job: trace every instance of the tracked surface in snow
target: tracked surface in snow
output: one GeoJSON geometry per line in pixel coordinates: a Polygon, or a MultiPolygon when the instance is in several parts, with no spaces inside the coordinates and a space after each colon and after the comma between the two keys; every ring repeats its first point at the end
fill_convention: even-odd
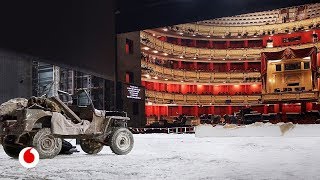
{"type": "Polygon", "coordinates": [[[97,155],[87,155],[82,152],[71,155],[61,155],[53,159],[45,160],[40,160],[38,166],[28,170],[22,167],[17,160],[9,158],[0,147],[0,179],[113,179],[246,179],[319,179],[320,175],[320,138],[314,137],[301,137],[297,138],[281,137],[239,137],[217,138],[197,138],[193,135],[152,134],[150,135],[134,135],[135,141],[135,146],[133,150],[129,155],[123,156],[119,156],[112,154],[109,148],[105,147],[101,153],[97,155]]]}

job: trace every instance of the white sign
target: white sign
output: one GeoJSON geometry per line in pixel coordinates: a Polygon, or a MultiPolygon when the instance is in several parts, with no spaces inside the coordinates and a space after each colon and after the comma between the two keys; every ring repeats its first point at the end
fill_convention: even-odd
{"type": "Polygon", "coordinates": [[[128,93],[127,98],[134,99],[139,99],[140,101],[141,97],[139,95],[141,90],[140,89],[139,87],[130,85],[131,86],[127,87],[128,93]]]}

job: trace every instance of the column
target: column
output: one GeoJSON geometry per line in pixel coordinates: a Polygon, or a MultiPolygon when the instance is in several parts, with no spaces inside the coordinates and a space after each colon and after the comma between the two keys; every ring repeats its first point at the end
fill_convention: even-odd
{"type": "Polygon", "coordinates": [[[182,106],[178,106],[178,114],[181,115],[182,113],[182,106]]]}
{"type": "Polygon", "coordinates": [[[193,66],[196,71],[198,69],[197,62],[193,62],[193,66]]]}
{"type": "Polygon", "coordinates": [[[306,105],[306,111],[310,111],[313,110],[313,103],[311,102],[307,102],[306,105]]]}
{"type": "Polygon", "coordinates": [[[244,68],[247,72],[248,68],[248,62],[246,60],[244,63],[244,68]]]}
{"type": "Polygon", "coordinates": [[[177,38],[177,42],[179,46],[180,45],[181,47],[182,43],[182,39],[181,38],[177,38]]]}
{"type": "Polygon", "coordinates": [[[209,113],[214,114],[215,114],[215,111],[214,106],[210,106],[209,113]]]}
{"type": "Polygon", "coordinates": [[[229,62],[226,63],[227,69],[227,71],[230,71],[231,69],[231,63],[229,62]]]}
{"type": "Polygon", "coordinates": [[[230,46],[230,41],[228,41],[230,40],[226,41],[226,48],[229,48],[230,46]]]}
{"type": "Polygon", "coordinates": [[[228,106],[227,110],[227,114],[230,115],[232,114],[232,106],[228,106]]]}
{"type": "Polygon", "coordinates": [[[307,111],[307,103],[305,102],[301,102],[301,113],[303,113],[307,111]]]}
{"type": "Polygon", "coordinates": [[[213,46],[213,41],[209,41],[210,50],[211,49],[213,49],[214,45],[213,46]]]}
{"type": "Polygon", "coordinates": [[[266,114],[268,113],[268,106],[266,105],[264,105],[264,108],[263,113],[266,114]]]}
{"type": "Polygon", "coordinates": [[[212,72],[214,68],[214,63],[209,63],[209,67],[212,72]]]}
{"type": "Polygon", "coordinates": [[[244,43],[244,47],[247,48],[248,46],[248,40],[245,40],[244,43]]]}
{"type": "Polygon", "coordinates": [[[198,112],[199,114],[199,106],[194,106],[193,110],[194,108],[194,112],[193,115],[198,117],[199,116],[198,112]]]}
{"type": "Polygon", "coordinates": [[[194,40],[192,42],[193,47],[197,47],[197,42],[198,41],[194,40]]]}
{"type": "Polygon", "coordinates": [[[178,61],[178,68],[181,69],[182,67],[182,61],[178,61]]]}

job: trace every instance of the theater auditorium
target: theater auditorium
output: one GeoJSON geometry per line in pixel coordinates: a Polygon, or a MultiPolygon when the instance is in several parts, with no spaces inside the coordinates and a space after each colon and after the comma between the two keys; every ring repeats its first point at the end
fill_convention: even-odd
{"type": "Polygon", "coordinates": [[[320,4],[316,3],[280,9],[243,14],[234,16],[144,30],[140,32],[141,40],[141,50],[142,84],[146,90],[146,109],[147,127],[164,127],[176,124],[191,125],[197,125],[201,123],[209,123],[213,124],[224,123],[247,124],[258,122],[267,122],[319,123],[319,75],[320,58],[318,37],[320,32],[320,4]]]}

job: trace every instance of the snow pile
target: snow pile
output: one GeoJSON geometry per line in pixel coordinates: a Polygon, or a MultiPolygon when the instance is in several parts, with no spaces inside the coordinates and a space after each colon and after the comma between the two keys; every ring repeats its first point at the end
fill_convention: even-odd
{"type": "Polygon", "coordinates": [[[277,137],[281,136],[300,137],[320,137],[320,125],[316,124],[304,125],[300,124],[284,123],[273,124],[269,123],[262,123],[258,122],[253,124],[241,126],[233,125],[217,126],[213,127],[212,125],[200,125],[196,127],[195,132],[196,137],[277,137]]]}
{"type": "Polygon", "coordinates": [[[14,98],[16,99],[12,99],[0,105],[0,116],[15,116],[16,110],[27,106],[28,100],[24,98],[14,98]]]}

